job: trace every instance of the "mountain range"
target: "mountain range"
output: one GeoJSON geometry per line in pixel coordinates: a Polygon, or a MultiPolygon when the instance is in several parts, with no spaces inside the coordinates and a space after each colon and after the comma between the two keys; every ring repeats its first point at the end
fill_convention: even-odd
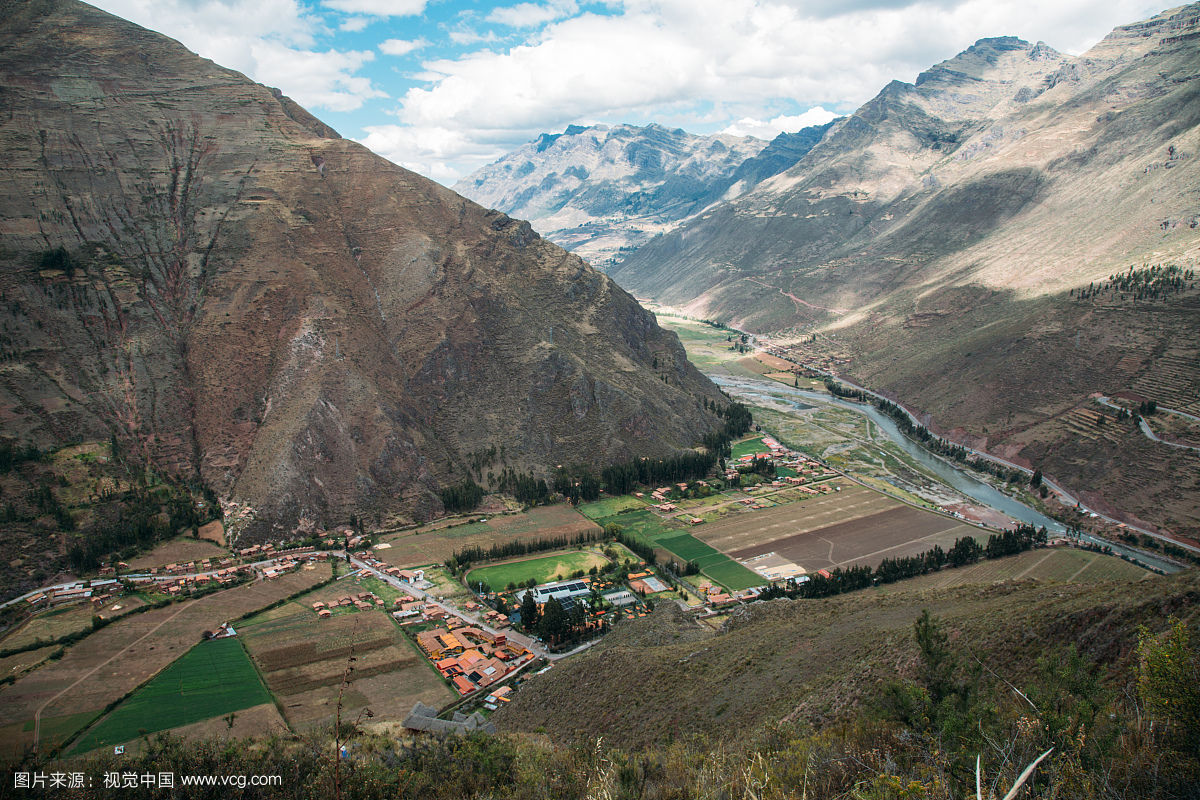
{"type": "Polygon", "coordinates": [[[801,363],[821,365],[908,406],[939,433],[1054,476],[1096,507],[1134,522],[1192,535],[1200,534],[1200,451],[1153,442],[1132,426],[1099,428],[1104,410],[1092,396],[1104,393],[1200,416],[1200,296],[1194,276],[1200,256],[1200,165],[1200,5],[1191,4],[1118,29],[1078,58],[1012,37],[986,38],[907,83],[894,80],[854,113],[837,121],[790,167],[681,221],[605,269],[626,289],[694,317],[712,319],[767,336],[801,363]]]}
{"type": "Polygon", "coordinates": [[[781,134],[769,143],[755,138],[719,134],[703,136],[652,124],[642,127],[627,125],[569,126],[562,134],[545,134],[455,183],[454,190],[473,200],[530,221],[536,230],[597,266],[609,267],[656,235],[666,231],[718,201],[739,195],[758,183],[792,165],[824,136],[829,124],[781,134]]]}
{"type": "Polygon", "coordinates": [[[0,421],[5,439],[46,449],[84,441],[108,441],[161,477],[204,485],[249,513],[251,528],[276,537],[302,518],[326,525],[368,513],[402,521],[441,513],[438,488],[482,473],[479,465],[543,474],[558,464],[604,464],[639,456],[666,455],[696,444],[717,422],[705,405],[721,396],[688,362],[678,341],[611,280],[509,216],[489,211],[348,141],[279,92],[192,54],[179,43],[72,0],[4,2],[5,23],[0,34],[0,130],[8,175],[0,192],[0,421]]]}

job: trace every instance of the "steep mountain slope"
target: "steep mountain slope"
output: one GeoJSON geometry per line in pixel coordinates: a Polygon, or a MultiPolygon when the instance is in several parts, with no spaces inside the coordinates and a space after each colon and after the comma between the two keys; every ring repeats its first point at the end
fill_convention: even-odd
{"type": "Polygon", "coordinates": [[[918,657],[912,626],[924,609],[943,620],[958,658],[965,664],[985,663],[992,678],[1025,687],[1039,657],[1051,658],[1071,644],[1107,678],[1124,683],[1140,624],[1157,633],[1173,613],[1188,621],[1196,618],[1200,587],[1194,571],[1129,583],[1047,585],[1033,580],[932,590],[906,590],[898,583],[887,595],[873,589],[821,600],[776,600],[740,609],[715,633],[666,602],[649,618],[621,625],[591,650],[527,681],[493,720],[501,731],[545,732],[556,742],[589,743],[602,736],[607,745],[635,748],[705,735],[721,741],[733,730],[744,734],[785,720],[820,727],[858,714],[887,681],[916,677],[918,657]]]}
{"type": "Polygon", "coordinates": [[[0,423],[4,436],[45,446],[112,437],[158,472],[206,482],[224,498],[250,504],[262,522],[337,521],[354,512],[403,510],[416,517],[439,511],[436,487],[466,477],[471,456],[496,446],[506,466],[537,470],[578,461],[601,463],[690,446],[713,425],[700,400],[720,396],[687,362],[681,346],[613,282],[515,220],[478,206],[343,139],[288,99],[155,34],[71,0],[2,3],[6,20],[0,35],[0,132],[7,176],[0,190],[0,345],[0,423]]]}
{"type": "Polygon", "coordinates": [[[805,362],[836,356],[848,376],[897,398],[958,438],[1032,465],[1083,491],[1097,504],[1179,532],[1200,533],[1200,462],[1195,451],[1134,441],[1135,454],[1111,437],[1074,432],[1061,420],[1087,403],[1091,392],[1124,392],[1196,414],[1200,409],[1200,292],[1194,279],[1164,294],[1110,291],[1095,295],[1087,287],[1131,268],[1161,265],[1195,270],[1200,254],[1200,161],[1200,5],[1193,4],[1119,29],[1078,59],[1012,38],[987,39],[921,75],[913,85],[896,82],[830,131],[797,165],[644,246],[609,272],[634,293],[789,340],[819,334],[817,341],[794,351],[805,362]]]}
{"type": "Polygon", "coordinates": [[[563,134],[545,134],[455,184],[454,189],[479,203],[531,221],[536,230],[599,266],[615,263],[628,251],[729,194],[739,194],[756,183],[794,164],[822,135],[827,126],[811,128],[796,134],[782,134],[769,144],[754,138],[723,135],[699,136],[653,124],[648,126],[569,126],[563,134]]]}

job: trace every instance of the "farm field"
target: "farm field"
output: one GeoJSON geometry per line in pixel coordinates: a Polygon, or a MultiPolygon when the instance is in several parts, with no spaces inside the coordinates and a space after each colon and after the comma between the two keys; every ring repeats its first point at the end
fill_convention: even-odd
{"type": "Polygon", "coordinates": [[[0,648],[15,648],[22,647],[40,640],[48,642],[58,638],[91,628],[93,614],[109,620],[118,617],[146,604],[143,600],[137,597],[122,597],[110,603],[98,611],[93,609],[89,603],[74,604],[43,612],[34,616],[18,629],[0,641],[0,648]]]}
{"type": "Polygon", "coordinates": [[[601,568],[609,563],[608,559],[598,553],[589,551],[565,551],[554,554],[480,567],[470,570],[466,576],[467,582],[473,586],[481,582],[486,584],[496,591],[501,591],[510,584],[519,585],[532,579],[539,584],[566,578],[573,573],[581,570],[586,572],[593,567],[601,568]]]}
{"type": "Polygon", "coordinates": [[[740,359],[743,355],[731,349],[732,343],[729,338],[736,335],[729,331],[716,328],[699,321],[690,320],[657,310],[650,303],[649,307],[656,315],[660,325],[671,330],[677,334],[687,353],[689,361],[703,371],[740,359]]]}
{"type": "Polygon", "coordinates": [[[263,620],[254,618],[243,623],[239,633],[279,704],[288,723],[294,727],[307,727],[331,721],[336,711],[339,690],[353,648],[355,672],[343,695],[343,714],[352,719],[368,707],[379,718],[401,719],[418,700],[437,707],[455,696],[384,612],[372,610],[320,619],[309,608],[297,609],[291,614],[263,620]]]}
{"type": "Polygon", "coordinates": [[[35,712],[42,708],[42,745],[47,745],[65,738],[93,719],[104,707],[128,693],[183,654],[201,639],[201,634],[245,613],[263,607],[329,577],[331,565],[324,563],[270,580],[242,585],[194,600],[189,600],[122,618],[69,647],[61,660],[49,661],[0,690],[0,752],[11,757],[33,743],[35,712]]]}
{"type": "Polygon", "coordinates": [[[136,738],[145,733],[152,733],[198,722],[270,702],[271,698],[237,638],[226,638],[199,643],[157,675],[82,736],[71,748],[71,753],[79,754],[136,738]]]}
{"type": "Polygon", "coordinates": [[[1009,557],[984,561],[965,567],[950,569],[880,587],[877,591],[886,592],[944,588],[972,584],[989,584],[1009,580],[1035,579],[1040,581],[1066,583],[1090,583],[1104,581],[1133,581],[1155,578],[1154,574],[1116,557],[1089,551],[1064,548],[1051,548],[1030,551],[1009,557]]]}
{"type": "Polygon", "coordinates": [[[0,679],[11,675],[18,675],[39,665],[49,657],[59,647],[54,645],[48,646],[0,658],[0,679]]]}
{"type": "Polygon", "coordinates": [[[793,503],[713,522],[696,529],[696,536],[717,549],[739,560],[773,551],[809,571],[859,564],[876,565],[884,558],[914,555],[939,544],[947,550],[957,538],[968,535],[984,538],[982,531],[951,518],[907,506],[863,487],[855,486],[801,503],[793,503]]]}
{"type": "Polygon", "coordinates": [[[679,523],[672,520],[664,520],[649,511],[625,513],[599,520],[600,524],[614,523],[621,525],[625,532],[646,544],[666,551],[680,563],[695,559],[704,574],[732,591],[763,584],[761,577],[694,537],[679,523]]]}
{"type": "Polygon", "coordinates": [[[486,548],[498,542],[568,536],[597,529],[597,525],[565,503],[549,506],[542,506],[517,514],[499,516],[480,522],[444,529],[400,533],[385,537],[380,541],[390,546],[375,551],[375,556],[390,565],[400,567],[412,567],[444,562],[457,550],[470,546],[486,548]]]}
{"type": "Polygon", "coordinates": [[[630,495],[625,495],[616,497],[606,497],[599,500],[580,504],[577,509],[579,513],[592,520],[596,520],[617,514],[628,509],[643,509],[647,506],[646,502],[630,495]]]}
{"type": "Polygon", "coordinates": [[[135,570],[175,563],[188,562],[200,559],[230,556],[230,551],[211,542],[186,536],[181,536],[160,544],[129,562],[130,568],[135,570]]]}

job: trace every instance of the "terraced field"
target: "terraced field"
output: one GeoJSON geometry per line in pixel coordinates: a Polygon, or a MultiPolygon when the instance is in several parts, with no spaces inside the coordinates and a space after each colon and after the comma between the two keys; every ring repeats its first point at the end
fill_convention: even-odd
{"type": "Polygon", "coordinates": [[[343,692],[344,713],[352,718],[367,707],[382,718],[401,719],[418,700],[437,707],[452,699],[454,695],[383,611],[371,610],[321,619],[308,608],[298,608],[288,615],[250,619],[240,627],[240,635],[292,727],[305,727],[330,721],[335,713],[338,695],[351,655],[355,659],[350,683],[343,692]]]}

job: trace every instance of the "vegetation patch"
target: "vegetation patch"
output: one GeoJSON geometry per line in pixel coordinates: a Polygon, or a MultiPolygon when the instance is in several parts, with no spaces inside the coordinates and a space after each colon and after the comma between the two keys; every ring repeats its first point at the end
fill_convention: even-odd
{"type": "Polygon", "coordinates": [[[193,723],[270,702],[271,698],[237,638],[226,638],[199,643],[137,691],[82,737],[74,746],[73,752],[79,753],[135,739],[142,735],[193,723]]]}
{"type": "Polygon", "coordinates": [[[596,520],[626,511],[630,509],[645,509],[647,503],[630,495],[622,496],[605,498],[592,502],[580,504],[577,510],[589,519],[596,520]]]}
{"type": "Polygon", "coordinates": [[[472,586],[483,583],[495,590],[502,590],[510,584],[519,585],[532,581],[539,584],[558,579],[564,579],[579,571],[587,572],[593,567],[600,568],[610,563],[603,555],[589,551],[576,551],[556,554],[530,559],[476,568],[467,573],[466,580],[472,586]]]}

